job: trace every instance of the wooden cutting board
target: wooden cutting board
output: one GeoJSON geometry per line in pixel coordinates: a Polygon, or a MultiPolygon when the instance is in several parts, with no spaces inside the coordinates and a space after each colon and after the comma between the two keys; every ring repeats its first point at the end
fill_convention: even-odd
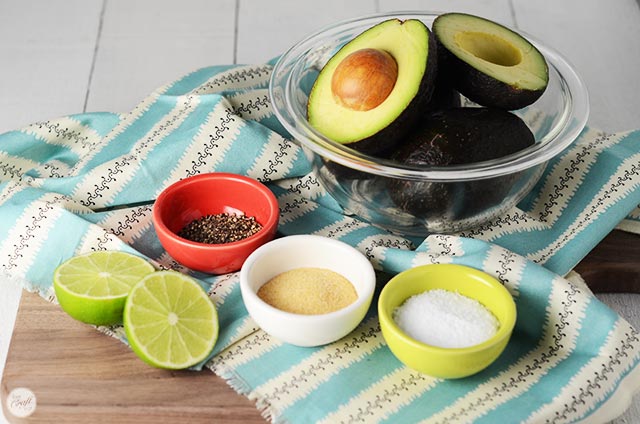
{"type": "MultiPolygon", "coordinates": [[[[174,372],[152,368],[141,361],[122,343],[70,318],[55,305],[48,303],[36,295],[25,292],[22,298],[6,363],[1,390],[2,405],[5,416],[12,423],[52,422],[59,423],[172,423],[177,422],[202,423],[260,423],[265,422],[252,402],[236,393],[222,380],[209,371],[197,372],[184,371],[174,372]],[[21,418],[12,415],[6,403],[8,397],[16,388],[28,388],[33,394],[36,406],[31,416],[21,418]]],[[[595,292],[640,292],[640,236],[615,230],[593,250],[576,268],[595,292]]],[[[34,402],[25,397],[24,402],[34,402]]]]}
{"type": "Polygon", "coordinates": [[[124,344],[97,331],[92,327],[71,319],[58,306],[47,302],[36,294],[23,292],[5,368],[2,384],[2,403],[5,416],[10,422],[101,423],[174,423],[182,422],[197,423],[227,422],[232,423],[265,423],[254,404],[244,397],[236,394],[224,381],[211,372],[171,371],[157,369],[145,364],[124,344]],[[17,388],[27,388],[35,394],[36,409],[28,418],[15,418],[6,404],[7,395],[17,388]]]}

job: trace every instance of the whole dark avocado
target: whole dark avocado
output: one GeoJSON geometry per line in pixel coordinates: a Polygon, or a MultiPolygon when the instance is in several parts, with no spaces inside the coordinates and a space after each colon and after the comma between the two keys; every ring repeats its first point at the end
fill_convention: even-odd
{"type": "Polygon", "coordinates": [[[467,164],[500,158],[524,149],[535,142],[534,136],[526,124],[517,116],[507,111],[491,108],[460,107],[436,111],[430,114],[425,121],[406,137],[405,143],[393,155],[391,159],[406,164],[432,166],[442,166],[467,164]]]}
{"type": "Polygon", "coordinates": [[[375,155],[392,147],[413,127],[416,121],[424,112],[426,104],[431,100],[437,71],[437,49],[435,39],[424,23],[414,19],[405,20],[391,19],[371,27],[343,46],[323,67],[310,92],[307,107],[307,118],[310,125],[329,139],[369,155],[375,155]]]}
{"type": "Polygon", "coordinates": [[[538,49],[521,35],[495,22],[476,16],[460,13],[446,13],[435,18],[432,28],[438,42],[439,58],[439,71],[451,76],[455,88],[466,97],[482,106],[513,110],[522,108],[535,102],[545,91],[549,79],[547,62],[538,49]]]}
{"type": "MultiPolygon", "coordinates": [[[[475,163],[500,158],[520,151],[534,144],[534,136],[526,124],[517,116],[505,110],[489,108],[454,108],[431,113],[422,125],[409,134],[403,146],[392,155],[391,159],[402,164],[426,168],[475,163]]],[[[459,219],[474,215],[478,211],[499,203],[509,191],[518,175],[506,175],[484,180],[454,182],[395,180],[390,183],[389,192],[396,205],[403,210],[416,216],[445,216],[449,219],[459,219]]]]}

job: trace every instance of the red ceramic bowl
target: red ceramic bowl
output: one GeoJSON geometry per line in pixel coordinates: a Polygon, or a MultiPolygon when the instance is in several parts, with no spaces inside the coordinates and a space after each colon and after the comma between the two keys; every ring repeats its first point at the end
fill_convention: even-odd
{"type": "Polygon", "coordinates": [[[239,270],[247,257],[258,247],[274,238],[279,218],[279,210],[277,201],[273,193],[264,185],[256,180],[240,175],[228,173],[209,173],[183,179],[166,188],[158,197],[153,207],[153,221],[159,240],[168,253],[177,261],[188,268],[212,274],[222,274],[239,270]],[[249,217],[253,216],[262,226],[261,230],[255,234],[242,240],[221,244],[210,244],[194,242],[178,236],[183,227],[192,221],[207,215],[229,213],[244,214],[249,217]]]}

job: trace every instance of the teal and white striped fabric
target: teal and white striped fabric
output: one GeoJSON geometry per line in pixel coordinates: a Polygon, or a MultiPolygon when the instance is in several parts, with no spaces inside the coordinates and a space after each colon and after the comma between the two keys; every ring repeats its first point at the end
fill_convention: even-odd
{"type": "MultiPolygon", "coordinates": [[[[473,266],[500,278],[517,302],[518,320],[514,334],[504,354],[489,369],[466,379],[447,381],[434,379],[406,369],[392,356],[380,334],[375,308],[351,335],[321,348],[299,348],[276,341],[257,328],[243,306],[236,273],[219,276],[192,273],[207,288],[219,311],[222,333],[210,360],[203,365],[225,378],[274,421],[298,423],[323,422],[550,422],[605,421],[626,407],[629,395],[640,386],[640,339],[637,331],[594,297],[578,278],[563,278],[614,226],[636,232],[640,227],[640,132],[607,135],[586,129],[577,142],[551,163],[533,192],[515,208],[485,227],[457,235],[433,235],[423,240],[390,234],[344,213],[319,184],[300,148],[290,140],[271,112],[267,91],[270,65],[213,67],[199,70],[156,91],[127,114],[99,113],[63,117],[0,135],[0,261],[4,280],[16,281],[54,302],[51,279],[55,266],[73,255],[96,249],[119,249],[143,255],[159,266],[189,273],[163,251],[152,228],[150,202],[172,182],[198,173],[220,171],[245,174],[267,183],[280,200],[280,234],[317,234],[340,239],[362,250],[380,272],[380,285],[391,275],[418,264],[450,262],[473,266]]],[[[121,326],[100,329],[126,342],[121,326]]]]}

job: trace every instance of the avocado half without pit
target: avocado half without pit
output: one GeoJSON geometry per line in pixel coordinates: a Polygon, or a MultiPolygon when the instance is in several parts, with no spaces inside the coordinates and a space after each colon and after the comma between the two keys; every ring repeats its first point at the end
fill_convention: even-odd
{"type": "Polygon", "coordinates": [[[329,139],[367,154],[376,154],[392,147],[409,130],[432,95],[436,73],[436,42],[430,31],[421,21],[392,19],[376,25],[365,31],[346,44],[328,61],[319,74],[310,92],[307,107],[307,116],[309,124],[329,139]]]}
{"type": "Polygon", "coordinates": [[[448,13],[436,17],[432,27],[433,33],[437,39],[442,61],[441,68],[447,68],[445,72],[450,73],[453,86],[462,94],[471,100],[484,106],[513,110],[522,108],[535,102],[544,92],[548,83],[548,66],[542,54],[527,40],[515,32],[495,22],[476,16],[459,13],[448,13]]]}

